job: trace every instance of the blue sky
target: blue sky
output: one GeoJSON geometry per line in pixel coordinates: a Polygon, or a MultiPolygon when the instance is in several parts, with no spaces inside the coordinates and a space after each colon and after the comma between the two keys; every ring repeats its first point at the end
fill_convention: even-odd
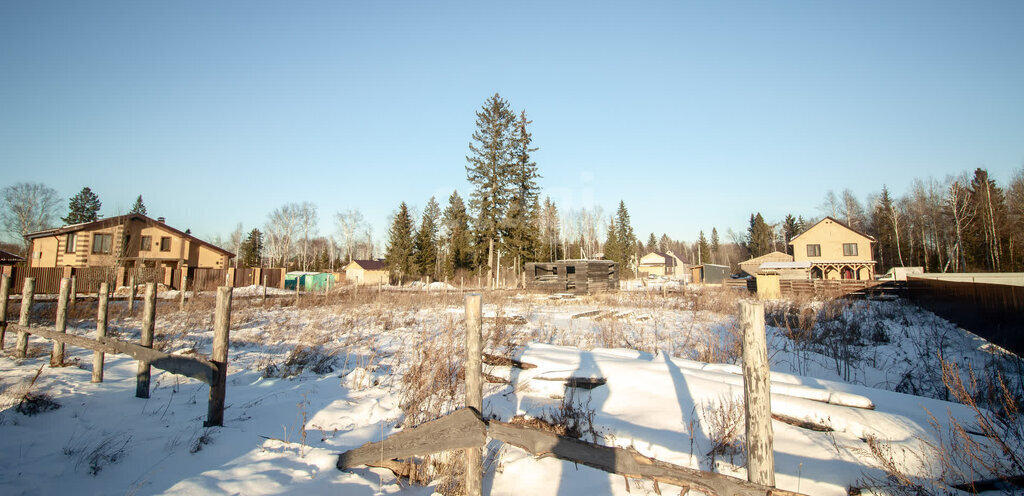
{"type": "Polygon", "coordinates": [[[542,187],[563,210],[600,205],[607,214],[625,199],[637,233],[655,232],[693,241],[700,229],[743,230],[751,212],[760,211],[770,222],[790,213],[816,216],[825,191],[851,188],[862,200],[885,184],[897,195],[905,192],[914,178],[943,177],[984,166],[1003,186],[1024,162],[1024,2],[358,2],[5,2],[0,5],[0,186],[22,181],[44,182],[68,198],[87,185],[100,195],[106,215],[122,214],[141,193],[151,214],[204,236],[261,226],[271,209],[290,201],[312,200],[320,207],[320,234],[334,233],[334,212],[358,207],[383,240],[388,216],[402,200],[421,208],[432,194],[443,204],[453,189],[468,197],[464,166],[476,110],[496,91],[531,118],[542,187]]]}

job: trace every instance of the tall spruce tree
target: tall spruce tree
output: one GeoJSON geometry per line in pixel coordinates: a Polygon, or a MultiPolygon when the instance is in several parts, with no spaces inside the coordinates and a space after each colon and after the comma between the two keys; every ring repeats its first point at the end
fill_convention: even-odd
{"type": "Polygon", "coordinates": [[[442,215],[442,221],[444,233],[443,250],[443,274],[448,277],[453,277],[458,269],[469,269],[472,265],[472,255],[470,243],[469,220],[465,205],[458,192],[454,191],[450,197],[449,202],[442,215]]]}
{"type": "Polygon", "coordinates": [[[711,234],[710,243],[710,249],[711,263],[715,264],[719,263],[720,241],[717,229],[713,227],[711,234]]]}
{"type": "Polygon", "coordinates": [[[747,248],[752,258],[761,256],[772,251],[774,245],[773,240],[772,231],[763,218],[759,212],[751,215],[747,236],[747,248]]]}
{"type": "Polygon", "coordinates": [[[389,233],[389,238],[386,249],[386,262],[392,275],[401,283],[410,275],[413,269],[414,234],[413,229],[413,222],[406,203],[402,201],[398,211],[395,215],[389,233]]]}
{"type": "Polygon", "coordinates": [[[975,222],[969,225],[965,233],[968,263],[985,270],[996,271],[1002,270],[1002,266],[1004,247],[1008,244],[1007,214],[1005,195],[985,169],[977,168],[970,185],[970,201],[975,212],[975,222]]]}
{"type": "Polygon", "coordinates": [[[147,215],[147,210],[143,202],[142,195],[139,195],[135,201],[128,214],[136,214],[147,215]]]}
{"type": "Polygon", "coordinates": [[[434,280],[438,279],[438,252],[437,248],[438,236],[438,223],[440,222],[441,212],[435,198],[431,197],[427,204],[422,216],[420,227],[416,234],[414,250],[414,262],[416,275],[426,276],[434,280]]]}
{"type": "Polygon", "coordinates": [[[664,253],[672,249],[670,247],[672,243],[671,239],[667,235],[666,233],[663,233],[658,243],[658,251],[659,251],[664,253]]]}
{"type": "Polygon", "coordinates": [[[621,249],[620,258],[617,260],[620,264],[622,271],[632,270],[637,248],[637,242],[632,226],[631,228],[630,217],[624,202],[621,200],[615,216],[616,232],[616,240],[621,249]]]}
{"type": "Polygon", "coordinates": [[[709,264],[713,263],[712,260],[710,246],[703,230],[700,230],[697,242],[698,262],[704,264],[709,264]]]}
{"type": "Polygon", "coordinates": [[[658,246],[657,239],[654,233],[650,232],[645,248],[645,252],[653,252],[658,251],[658,246]]]}
{"type": "Polygon", "coordinates": [[[615,261],[621,263],[623,250],[618,238],[618,230],[613,216],[609,221],[609,225],[607,231],[607,236],[605,241],[603,250],[605,259],[615,261]]]}
{"type": "Polygon", "coordinates": [[[517,274],[524,262],[533,260],[538,244],[536,225],[538,213],[538,201],[539,189],[535,181],[539,176],[536,163],[531,159],[531,153],[539,149],[531,146],[533,136],[528,130],[528,125],[533,122],[527,119],[525,109],[515,122],[512,137],[512,161],[509,173],[511,191],[508,211],[504,221],[503,236],[508,254],[515,258],[517,274]]]}
{"type": "Polygon", "coordinates": [[[100,217],[99,212],[102,204],[97,195],[88,187],[84,187],[80,192],[70,199],[69,204],[69,212],[67,216],[61,219],[67,224],[76,224],[97,221],[100,217]]]}
{"type": "Polygon", "coordinates": [[[495,265],[495,243],[501,243],[501,232],[512,195],[510,179],[514,161],[515,139],[513,132],[515,117],[507,101],[496,93],[484,103],[481,110],[476,112],[476,130],[469,145],[470,154],[466,158],[467,179],[474,189],[470,197],[470,207],[474,215],[474,225],[478,242],[477,246],[487,251],[488,287],[493,287],[497,269],[495,265]]]}
{"type": "Polygon", "coordinates": [[[242,267],[260,267],[262,264],[263,240],[263,235],[258,229],[254,228],[250,232],[247,237],[242,243],[239,256],[242,267]]]}

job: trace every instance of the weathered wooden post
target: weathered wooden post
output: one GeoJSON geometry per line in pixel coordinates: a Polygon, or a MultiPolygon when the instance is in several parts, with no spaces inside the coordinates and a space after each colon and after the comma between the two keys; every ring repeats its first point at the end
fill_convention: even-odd
{"type": "MultiPolygon", "coordinates": [[[[59,333],[66,333],[68,309],[69,303],[69,293],[71,292],[74,280],[73,277],[71,279],[67,278],[62,278],[60,283],[56,317],[55,318],[55,330],[59,333]]],[[[59,340],[53,340],[53,348],[50,359],[50,367],[60,367],[63,363],[65,344],[59,340]]]]}
{"type": "Polygon", "coordinates": [[[5,338],[7,326],[7,316],[10,287],[11,280],[9,275],[3,274],[5,275],[0,276],[0,351],[5,347],[5,338]]]}
{"type": "MultiPolygon", "coordinates": [[[[181,282],[179,301],[179,310],[183,311],[185,306],[186,298],[186,293],[188,281],[187,273],[185,271],[188,269],[182,269],[183,273],[182,275],[181,282]]],[[[193,292],[194,290],[194,282],[193,284],[193,292]]]]}
{"type": "Polygon", "coordinates": [[[70,278],[70,305],[73,306],[75,305],[77,297],[77,277],[73,274],[70,278]]]}
{"type": "MultiPolygon", "coordinates": [[[[21,309],[18,325],[27,328],[30,323],[30,314],[34,296],[35,278],[24,278],[21,309]]],[[[17,340],[16,351],[16,356],[20,358],[25,358],[27,353],[28,340],[29,336],[27,332],[19,331],[17,340]]]]}
{"type": "MultiPolygon", "coordinates": [[[[466,407],[474,409],[482,415],[482,332],[481,328],[482,300],[481,293],[471,293],[466,296],[466,340],[465,383],[466,407]]],[[[467,448],[464,453],[466,458],[466,493],[471,496],[479,496],[482,491],[482,447],[467,448]]]]}
{"type": "MultiPolygon", "coordinates": [[[[96,337],[97,341],[101,341],[106,337],[107,329],[107,313],[109,300],[108,287],[107,281],[100,284],[98,300],[96,337]]],[[[101,351],[94,351],[92,378],[91,382],[95,383],[99,383],[103,381],[103,372],[105,357],[105,353],[101,351]]]]}
{"type": "Polygon", "coordinates": [[[297,307],[299,304],[299,300],[300,296],[299,291],[301,280],[299,277],[296,277],[295,282],[295,306],[297,307]]]}
{"type": "Polygon", "coordinates": [[[129,278],[129,313],[133,315],[136,297],[136,286],[137,284],[136,279],[136,275],[133,273],[129,278]]]}
{"type": "Polygon", "coordinates": [[[217,293],[213,346],[211,360],[216,365],[216,370],[211,380],[208,407],[208,418],[203,426],[222,426],[226,389],[226,383],[230,322],[232,287],[219,287],[217,293]]]}
{"type": "Polygon", "coordinates": [[[748,481],[771,487],[775,487],[775,478],[773,448],[773,431],[771,421],[770,392],[770,372],[767,354],[764,309],[763,302],[741,301],[738,306],[739,312],[739,322],[742,332],[743,384],[744,382],[748,481]]]}
{"type": "MultiPolygon", "coordinates": [[[[142,347],[152,348],[153,344],[155,317],[156,295],[156,284],[150,281],[146,285],[140,343],[142,347]]],[[[151,374],[151,366],[148,361],[140,360],[138,364],[136,397],[141,398],[149,398],[149,390],[151,374]]]]}
{"type": "Polygon", "coordinates": [[[262,294],[261,305],[265,306],[267,298],[267,275],[262,275],[262,294]]]}

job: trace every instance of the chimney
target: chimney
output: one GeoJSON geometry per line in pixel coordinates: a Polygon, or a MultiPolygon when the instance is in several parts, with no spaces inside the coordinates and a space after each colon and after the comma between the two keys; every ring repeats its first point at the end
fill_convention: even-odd
{"type": "Polygon", "coordinates": [[[159,217],[155,220],[158,220],[156,221],[162,224],[165,223],[165,217],[159,217]]]}

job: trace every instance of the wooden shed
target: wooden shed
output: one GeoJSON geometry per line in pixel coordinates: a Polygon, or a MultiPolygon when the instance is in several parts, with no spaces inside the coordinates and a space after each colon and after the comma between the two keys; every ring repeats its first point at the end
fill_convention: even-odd
{"type": "Polygon", "coordinates": [[[585,260],[564,260],[548,263],[526,263],[525,268],[526,288],[551,292],[568,292],[582,294],[615,290],[619,289],[619,268],[617,262],[605,260],[585,260]]]}

